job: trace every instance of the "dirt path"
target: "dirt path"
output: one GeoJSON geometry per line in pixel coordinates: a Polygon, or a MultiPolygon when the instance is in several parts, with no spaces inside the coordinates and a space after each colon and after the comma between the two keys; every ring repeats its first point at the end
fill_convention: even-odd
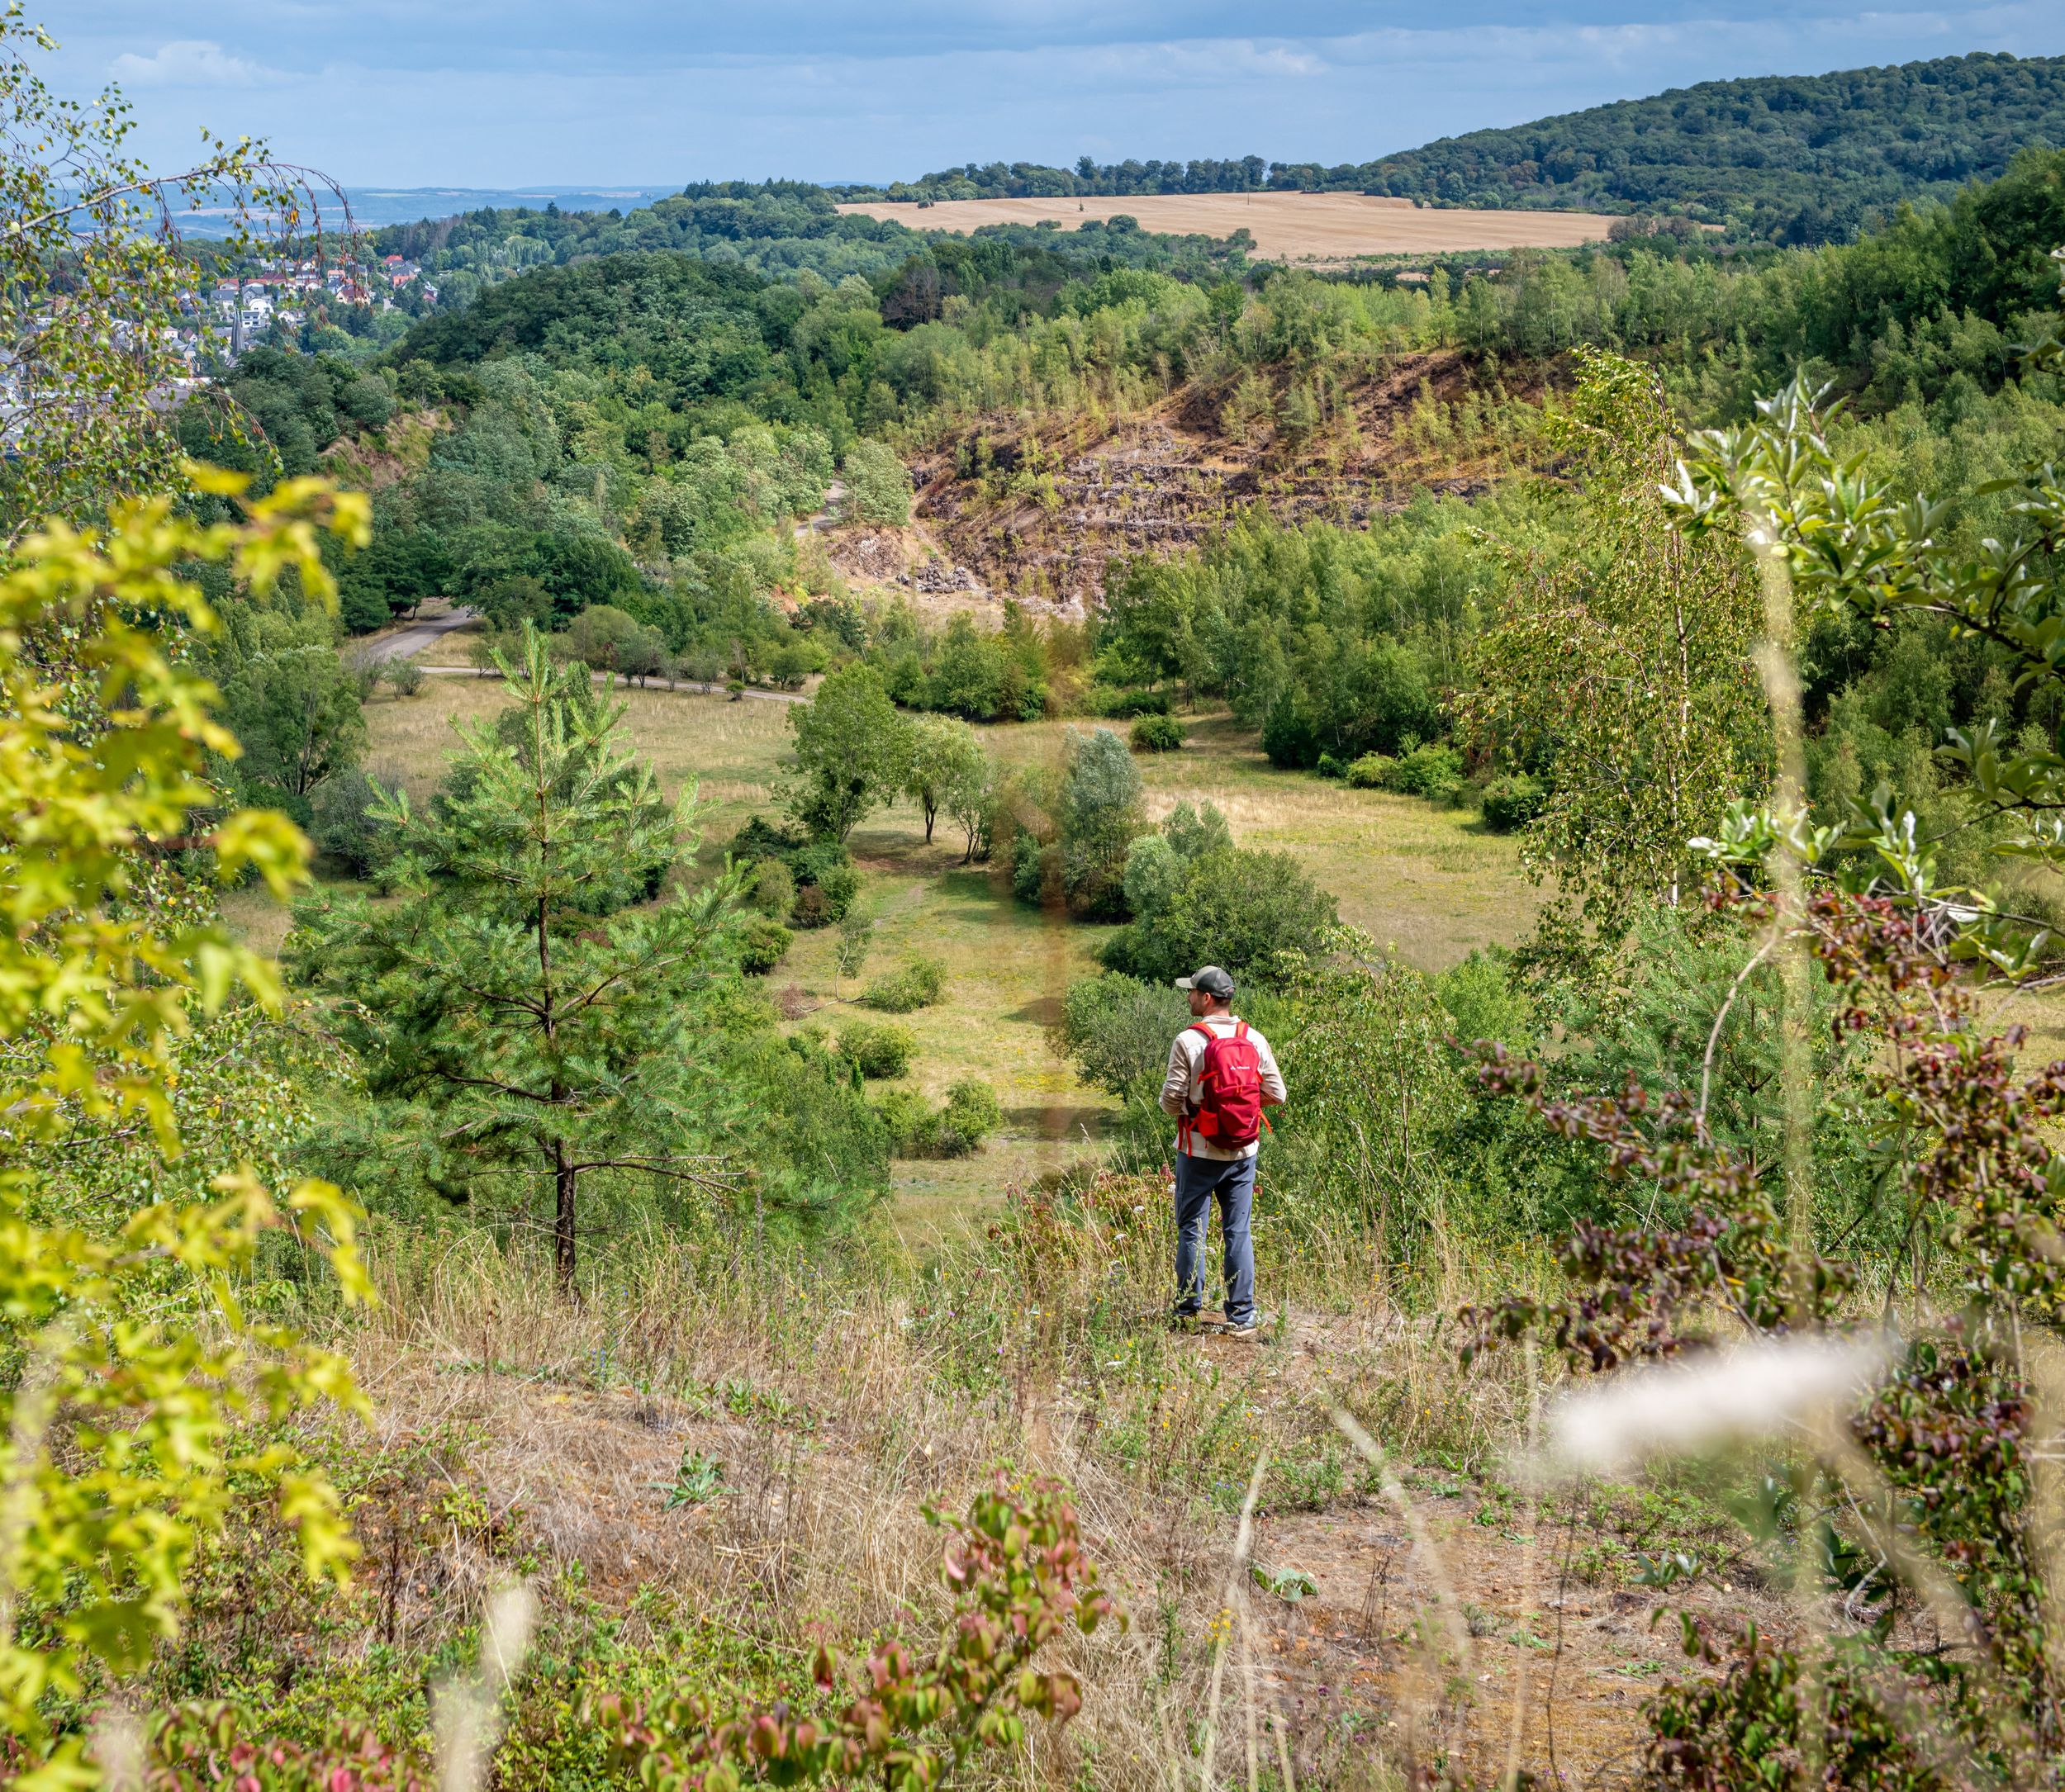
{"type": "Polygon", "coordinates": [[[384,663],[411,657],[477,619],[477,613],[460,607],[443,616],[424,619],[401,632],[373,642],[365,647],[361,657],[368,662],[384,663]]]}
{"type": "Polygon", "coordinates": [[[828,487],[824,507],[820,511],[797,524],[794,532],[799,538],[809,533],[824,533],[835,527],[839,520],[838,510],[847,492],[843,481],[833,479],[828,487]]]}

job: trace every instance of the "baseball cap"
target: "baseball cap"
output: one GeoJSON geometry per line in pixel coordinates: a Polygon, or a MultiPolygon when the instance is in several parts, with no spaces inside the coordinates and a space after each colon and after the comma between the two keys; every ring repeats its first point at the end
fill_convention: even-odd
{"type": "Polygon", "coordinates": [[[1234,981],[1227,971],[1215,965],[1206,965],[1189,976],[1175,979],[1175,988],[1185,990],[1201,990],[1219,999],[1231,999],[1235,991],[1234,981]]]}

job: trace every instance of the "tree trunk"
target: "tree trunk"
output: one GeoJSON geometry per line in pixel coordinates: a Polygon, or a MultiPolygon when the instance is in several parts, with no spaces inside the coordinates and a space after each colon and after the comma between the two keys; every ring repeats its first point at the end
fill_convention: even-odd
{"type": "Polygon", "coordinates": [[[554,1138],[552,1148],[555,1169],[556,1206],[553,1235],[556,1278],[560,1293],[569,1297],[573,1294],[576,1265],[576,1196],[577,1173],[569,1163],[565,1140],[554,1138]]]}

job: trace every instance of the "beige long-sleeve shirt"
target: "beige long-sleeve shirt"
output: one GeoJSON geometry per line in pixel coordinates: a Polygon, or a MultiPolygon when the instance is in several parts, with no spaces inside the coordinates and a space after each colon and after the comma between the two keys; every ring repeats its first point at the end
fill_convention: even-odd
{"type": "MultiPolygon", "coordinates": [[[[1180,1120],[1194,1112],[1201,1095],[1199,1076],[1207,1045],[1197,1026],[1208,1026],[1222,1037],[1232,1034],[1238,1023],[1237,1017],[1214,1015],[1187,1026],[1173,1042],[1161,1100],[1162,1111],[1180,1120]]],[[[1251,1026],[1246,1036],[1256,1048],[1265,1102],[1280,1103],[1287,1098],[1286,1087],[1267,1040],[1251,1026]]],[[[1219,1161],[1232,1161],[1256,1155],[1259,1150],[1259,1139],[1239,1148],[1222,1148],[1193,1134],[1188,1143],[1189,1155],[1219,1161]]],[[[1175,1147],[1180,1151],[1185,1148],[1180,1136],[1175,1147]]]]}

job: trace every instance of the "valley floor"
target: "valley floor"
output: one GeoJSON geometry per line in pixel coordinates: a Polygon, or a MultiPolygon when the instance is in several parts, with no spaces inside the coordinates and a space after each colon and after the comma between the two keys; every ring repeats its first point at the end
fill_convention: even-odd
{"type": "MultiPolygon", "coordinates": [[[[876,926],[867,966],[857,979],[837,977],[831,932],[803,933],[768,982],[793,1021],[835,1024],[866,979],[921,951],[947,965],[947,995],[940,1003],[901,1019],[919,1036],[912,1083],[933,1097],[964,1076],[990,1081],[1007,1113],[1004,1131],[977,1157],[898,1165],[899,1216],[914,1238],[935,1237],[992,1206],[1004,1188],[1094,1154],[1106,1098],[1082,1083],[1047,1041],[1068,984],[1095,970],[1094,951],[1108,930],[1068,923],[1015,903],[999,871],[961,865],[962,843],[943,822],[928,846],[919,812],[906,804],[871,817],[852,841],[876,926]]],[[[1139,759],[1153,814],[1184,800],[1216,803],[1241,845],[1289,851],[1339,903],[1342,918],[1419,969],[1443,969],[1481,946],[1512,941],[1529,926],[1540,895],[1520,875],[1516,846],[1464,813],[1379,792],[1356,790],[1270,767],[1247,732],[1223,714],[1196,718],[1184,750],[1139,759]]],[[[620,690],[631,737],[672,794],[695,780],[703,858],[711,863],[751,814],[776,813],[775,780],[789,741],[787,706],[656,688],[620,690]]],[[[421,800],[435,789],[456,727],[490,718],[505,701],[499,680],[457,676],[433,679],[413,698],[383,695],[368,705],[369,771],[421,800]]],[[[1051,722],[985,728],[985,741],[1007,762],[1059,760],[1070,723],[1051,722]]],[[[277,946],[284,917],[249,894],[234,905],[255,942],[277,946]]]]}

